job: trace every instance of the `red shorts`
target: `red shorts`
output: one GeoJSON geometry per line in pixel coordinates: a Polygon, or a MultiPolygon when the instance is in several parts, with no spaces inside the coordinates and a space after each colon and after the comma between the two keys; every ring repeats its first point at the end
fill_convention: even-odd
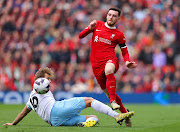
{"type": "Polygon", "coordinates": [[[102,90],[106,89],[106,82],[105,67],[106,63],[113,63],[115,66],[115,73],[116,73],[119,67],[119,63],[117,58],[113,58],[115,59],[111,59],[102,65],[100,66],[102,67],[96,66],[98,67],[94,66],[92,67],[94,75],[95,75],[96,79],[102,90]]]}

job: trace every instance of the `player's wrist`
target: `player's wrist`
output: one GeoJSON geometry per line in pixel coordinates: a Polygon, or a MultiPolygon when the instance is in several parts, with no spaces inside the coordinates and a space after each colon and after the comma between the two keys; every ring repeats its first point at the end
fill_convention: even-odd
{"type": "Polygon", "coordinates": [[[126,63],[125,63],[128,68],[129,68],[129,66],[131,62],[130,61],[126,61],[126,63]]]}
{"type": "Polygon", "coordinates": [[[11,125],[16,125],[18,123],[14,124],[16,123],[11,123],[11,125]]]}
{"type": "Polygon", "coordinates": [[[124,62],[126,63],[125,64],[127,65],[131,62],[129,60],[124,62]]]}

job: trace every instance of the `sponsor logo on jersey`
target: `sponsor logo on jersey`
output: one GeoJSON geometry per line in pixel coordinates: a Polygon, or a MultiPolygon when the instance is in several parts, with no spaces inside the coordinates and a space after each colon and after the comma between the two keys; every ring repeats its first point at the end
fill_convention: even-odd
{"type": "Polygon", "coordinates": [[[96,31],[102,31],[100,30],[96,29],[96,31]]]}
{"type": "Polygon", "coordinates": [[[116,86],[110,86],[110,88],[114,88],[116,86]]]}
{"type": "Polygon", "coordinates": [[[94,42],[98,42],[98,36],[95,36],[94,42]]]}
{"type": "Polygon", "coordinates": [[[101,42],[111,45],[111,41],[107,39],[101,37],[95,36],[94,42],[101,42]]]}

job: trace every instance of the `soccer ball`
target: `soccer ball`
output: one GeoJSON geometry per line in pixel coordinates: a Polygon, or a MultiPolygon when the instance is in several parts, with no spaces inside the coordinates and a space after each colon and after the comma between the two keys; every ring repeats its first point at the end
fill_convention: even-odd
{"type": "Polygon", "coordinates": [[[50,89],[50,83],[48,79],[44,78],[39,78],[34,82],[33,87],[36,92],[40,94],[44,94],[48,92],[50,89]]]}

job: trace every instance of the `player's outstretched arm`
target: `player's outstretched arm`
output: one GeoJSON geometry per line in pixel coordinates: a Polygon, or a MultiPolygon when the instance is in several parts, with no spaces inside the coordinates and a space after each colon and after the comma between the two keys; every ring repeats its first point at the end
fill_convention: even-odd
{"type": "Polygon", "coordinates": [[[120,45],[119,45],[121,49],[123,58],[124,58],[125,63],[128,68],[136,68],[137,66],[138,65],[134,62],[131,62],[129,56],[128,50],[126,44],[124,43],[120,45]]]}
{"type": "Polygon", "coordinates": [[[80,39],[86,37],[89,33],[93,32],[94,29],[96,25],[97,21],[95,20],[93,20],[85,29],[80,32],[79,37],[80,39]]]}
{"type": "Polygon", "coordinates": [[[31,110],[28,109],[26,105],[24,108],[18,115],[12,123],[7,123],[3,125],[15,125],[19,123],[31,110]]]}

